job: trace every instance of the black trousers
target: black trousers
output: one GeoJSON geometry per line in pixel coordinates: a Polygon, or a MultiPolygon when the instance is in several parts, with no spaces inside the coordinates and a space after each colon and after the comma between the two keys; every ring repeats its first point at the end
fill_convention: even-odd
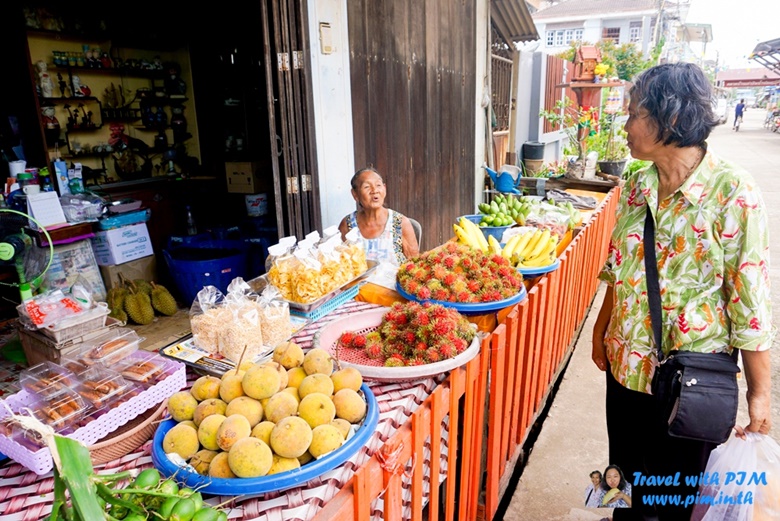
{"type": "Polygon", "coordinates": [[[614,509],[614,521],[633,520],[688,521],[695,505],[683,506],[686,498],[694,498],[699,487],[686,484],[685,476],[699,476],[705,469],[711,451],[715,448],[715,444],[671,437],[666,433],[666,426],[658,414],[653,396],[627,389],[616,381],[609,370],[606,370],[606,409],[610,464],[620,466],[627,481],[632,484],[632,509],[614,509]],[[672,482],[677,475],[677,483],[658,485],[647,480],[653,476],[657,478],[671,476],[672,482]],[[663,498],[673,502],[680,501],[679,505],[656,506],[647,504],[663,498]],[[642,477],[646,478],[645,484],[640,481],[642,477]]]}

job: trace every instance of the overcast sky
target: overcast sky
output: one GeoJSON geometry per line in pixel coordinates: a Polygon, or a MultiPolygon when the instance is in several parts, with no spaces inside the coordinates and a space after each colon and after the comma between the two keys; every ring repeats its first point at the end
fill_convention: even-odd
{"type": "MultiPolygon", "coordinates": [[[[740,0],[736,1],[716,0],[692,0],[686,23],[712,24],[713,41],[706,45],[706,58],[715,60],[717,56],[720,66],[725,64],[730,68],[761,67],[761,65],[746,58],[759,42],[780,38],[780,0],[740,0]]],[[[691,44],[695,51],[700,52],[704,49],[701,44],[691,44]]]]}

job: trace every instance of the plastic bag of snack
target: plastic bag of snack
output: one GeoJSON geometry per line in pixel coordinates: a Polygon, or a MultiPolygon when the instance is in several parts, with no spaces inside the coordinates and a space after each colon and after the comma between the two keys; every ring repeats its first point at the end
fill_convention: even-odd
{"type": "Polygon", "coordinates": [[[531,211],[526,218],[525,223],[526,226],[532,226],[542,229],[550,229],[551,233],[555,233],[561,238],[567,233],[571,216],[566,210],[545,202],[534,205],[531,211]]]}
{"type": "Polygon", "coordinates": [[[321,271],[322,289],[324,295],[336,289],[348,281],[348,270],[345,270],[342,261],[342,256],[336,249],[342,242],[339,235],[335,235],[319,245],[318,258],[321,264],[321,271]]]}
{"type": "Polygon", "coordinates": [[[276,258],[290,252],[296,244],[297,240],[295,236],[288,236],[280,239],[279,243],[273,245],[268,248],[268,255],[265,261],[265,269],[266,273],[269,272],[276,258]]]}
{"type": "Polygon", "coordinates": [[[289,304],[281,298],[279,291],[274,286],[268,286],[261,295],[258,301],[261,312],[261,318],[262,334],[264,342],[267,346],[273,349],[279,344],[287,340],[292,335],[292,326],[290,318],[289,304]]]}
{"type": "Polygon", "coordinates": [[[354,228],[346,234],[345,239],[337,248],[342,257],[342,259],[345,263],[348,271],[345,282],[346,282],[365,272],[367,269],[366,253],[359,235],[358,228],[354,228]]]}
{"type": "Polygon", "coordinates": [[[216,353],[219,349],[219,336],[222,324],[228,317],[228,312],[223,305],[225,296],[216,286],[206,286],[198,292],[190,309],[189,314],[192,334],[196,344],[199,348],[211,353],[216,353]]]}
{"type": "Polygon", "coordinates": [[[252,361],[267,351],[263,341],[261,316],[259,307],[257,303],[257,295],[252,292],[250,286],[240,276],[230,283],[222,306],[228,311],[224,316],[225,320],[221,326],[219,333],[219,353],[237,364],[239,360],[252,361]]]}
{"type": "Polygon", "coordinates": [[[322,265],[316,257],[316,251],[308,247],[301,248],[299,242],[299,246],[293,254],[297,262],[294,274],[293,301],[304,304],[311,303],[324,295],[322,277],[321,273],[322,265]]]}
{"type": "Polygon", "coordinates": [[[53,290],[34,297],[17,306],[21,322],[29,329],[40,329],[67,319],[75,318],[89,310],[90,306],[80,302],[70,295],[66,295],[62,290],[53,290]]]}

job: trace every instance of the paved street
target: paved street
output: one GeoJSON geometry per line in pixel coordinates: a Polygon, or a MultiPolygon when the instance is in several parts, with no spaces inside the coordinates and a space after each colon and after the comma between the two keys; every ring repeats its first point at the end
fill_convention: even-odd
{"type": "MultiPolygon", "coordinates": [[[[531,521],[597,521],[612,512],[608,509],[588,510],[583,507],[583,493],[589,482],[589,472],[604,469],[608,464],[608,457],[604,401],[604,374],[598,371],[590,360],[592,326],[603,298],[604,286],[598,294],[547,417],[504,516],[506,520],[531,521]]],[[[773,230],[771,252],[774,262],[771,271],[775,326],[780,325],[780,135],[763,128],[765,110],[749,108],[739,133],[731,130],[731,121],[715,129],[709,140],[710,150],[741,165],[753,174],[763,192],[773,230]]],[[[773,437],[780,438],[780,338],[775,338],[773,354],[773,437]]],[[[746,424],[746,406],[743,399],[738,422],[746,424]]]]}

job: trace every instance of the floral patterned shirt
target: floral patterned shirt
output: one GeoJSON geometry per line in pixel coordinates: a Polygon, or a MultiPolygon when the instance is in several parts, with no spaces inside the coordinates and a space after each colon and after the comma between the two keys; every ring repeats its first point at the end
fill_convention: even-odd
{"type": "Polygon", "coordinates": [[[647,203],[655,219],[656,249],[662,304],[662,341],[664,353],[677,349],[699,352],[730,352],[734,348],[757,351],[769,349],[774,335],[769,278],[769,247],[767,213],[759,190],[753,178],[744,170],[708,152],[702,162],[682,186],[658,205],[658,174],[654,165],[638,172],[627,181],[618,206],[616,224],[610,243],[607,262],[599,277],[615,288],[615,301],[605,339],[606,350],[612,373],[618,382],[630,389],[648,393],[657,359],[650,318],[645,275],[643,234],[647,203]]]}

